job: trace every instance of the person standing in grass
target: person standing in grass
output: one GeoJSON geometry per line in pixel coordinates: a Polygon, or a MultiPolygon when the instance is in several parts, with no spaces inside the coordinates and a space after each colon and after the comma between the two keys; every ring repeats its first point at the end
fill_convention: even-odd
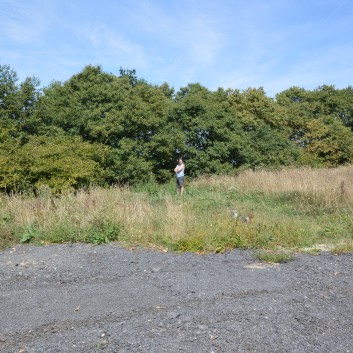
{"type": "Polygon", "coordinates": [[[178,192],[181,196],[183,194],[184,190],[184,177],[185,165],[181,157],[178,159],[178,163],[174,170],[174,171],[176,174],[177,194],[178,192]]]}

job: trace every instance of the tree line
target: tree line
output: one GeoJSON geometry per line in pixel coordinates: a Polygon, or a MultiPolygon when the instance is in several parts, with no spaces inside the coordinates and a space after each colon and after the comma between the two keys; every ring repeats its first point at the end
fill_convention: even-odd
{"type": "Polygon", "coordinates": [[[214,92],[198,83],[189,84],[176,92],[168,83],[153,85],[136,76],[136,71],[120,68],[119,75],[104,72],[101,66],[88,65],[83,70],[64,82],[54,81],[47,87],[41,88],[38,78],[29,77],[20,83],[15,71],[8,65],[0,65],[0,191],[9,192],[49,188],[56,193],[86,187],[93,184],[104,186],[152,181],[164,182],[172,178],[177,156],[183,156],[186,162],[188,175],[192,177],[207,174],[230,174],[248,168],[274,168],[291,165],[296,166],[332,167],[353,162],[353,87],[338,89],[331,85],[323,85],[314,90],[292,87],[277,94],[275,98],[267,97],[263,88],[250,88],[243,90],[218,88],[214,92]]]}

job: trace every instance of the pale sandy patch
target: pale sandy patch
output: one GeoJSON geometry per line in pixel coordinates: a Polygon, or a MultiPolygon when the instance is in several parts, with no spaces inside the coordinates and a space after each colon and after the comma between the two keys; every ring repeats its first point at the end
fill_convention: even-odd
{"type": "Polygon", "coordinates": [[[303,248],[304,251],[311,251],[316,250],[320,251],[327,252],[331,251],[335,246],[331,244],[316,244],[310,247],[303,248]]]}
{"type": "Polygon", "coordinates": [[[253,269],[262,269],[271,268],[279,266],[279,264],[277,263],[254,263],[243,266],[246,268],[253,269]]]}

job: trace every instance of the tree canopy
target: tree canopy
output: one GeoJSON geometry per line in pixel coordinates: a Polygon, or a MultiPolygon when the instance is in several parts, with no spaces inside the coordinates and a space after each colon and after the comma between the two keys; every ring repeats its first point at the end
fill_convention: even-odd
{"type": "Polygon", "coordinates": [[[89,65],[65,82],[54,81],[47,87],[40,89],[38,78],[30,77],[19,83],[16,72],[8,65],[1,65],[0,73],[0,190],[8,192],[26,190],[35,190],[45,186],[58,193],[95,184],[104,185],[133,183],[152,180],[166,181],[173,177],[173,167],[178,156],[184,156],[189,177],[205,174],[229,174],[245,168],[271,168],[289,165],[335,166],[353,162],[353,90],[350,86],[344,89],[337,89],[333,86],[325,85],[311,91],[298,87],[292,87],[278,94],[275,99],[267,97],[263,88],[249,88],[244,91],[220,88],[212,91],[198,83],[189,84],[176,92],[166,82],[161,85],[153,85],[137,77],[135,71],[121,68],[118,75],[105,72],[102,67],[89,65]]]}

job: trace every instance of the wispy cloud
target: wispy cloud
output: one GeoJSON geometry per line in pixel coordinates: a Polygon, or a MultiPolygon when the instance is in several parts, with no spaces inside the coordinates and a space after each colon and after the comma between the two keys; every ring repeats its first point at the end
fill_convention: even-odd
{"type": "Polygon", "coordinates": [[[163,65],[162,71],[171,73],[174,72],[174,75],[187,75],[191,80],[195,78],[200,69],[214,64],[218,59],[224,45],[224,39],[223,34],[216,25],[220,24],[213,14],[198,10],[194,11],[188,6],[188,2],[183,1],[176,3],[169,7],[163,6],[163,2],[157,3],[147,0],[139,2],[132,17],[134,24],[139,26],[142,32],[153,37],[155,43],[149,41],[146,49],[152,57],[153,52],[157,51],[156,46],[161,46],[165,48],[165,52],[158,50],[159,54],[158,57],[159,63],[163,65]]]}
{"type": "Polygon", "coordinates": [[[43,39],[46,35],[48,27],[54,14],[54,10],[49,1],[40,0],[30,1],[20,0],[16,1],[4,0],[0,4],[0,11],[1,27],[0,31],[3,40],[9,41],[13,43],[24,44],[33,44],[43,39]]]}
{"type": "Polygon", "coordinates": [[[270,95],[294,85],[313,87],[317,82],[340,85],[347,83],[352,76],[353,49],[352,24],[353,8],[349,0],[326,0],[309,2],[304,0],[250,0],[246,2],[238,0],[180,0],[172,2],[163,0],[102,0],[98,3],[80,0],[1,0],[0,5],[0,55],[2,62],[10,64],[23,75],[32,73],[47,82],[53,79],[67,79],[88,64],[101,64],[105,70],[116,73],[120,66],[137,70],[138,75],[153,83],[167,82],[177,88],[191,82],[198,82],[213,90],[220,86],[241,89],[263,86],[270,95]]]}
{"type": "Polygon", "coordinates": [[[103,62],[128,63],[142,67],[146,66],[146,54],[142,45],[129,40],[122,34],[117,31],[113,31],[104,24],[94,23],[96,24],[90,24],[79,29],[79,36],[88,43],[89,47],[85,49],[92,51],[90,57],[96,60],[102,60],[103,62]]]}
{"type": "Polygon", "coordinates": [[[259,58],[258,65],[252,63],[247,65],[243,63],[240,68],[229,72],[221,77],[219,81],[219,86],[227,88],[232,88],[245,89],[249,87],[264,87],[267,94],[273,97],[278,93],[293,86],[303,87],[309,89],[314,89],[324,84],[334,84],[338,88],[343,88],[352,85],[353,69],[353,53],[350,46],[332,45],[321,49],[313,50],[297,57],[289,63],[282,63],[270,58],[266,61],[259,58]]]}

